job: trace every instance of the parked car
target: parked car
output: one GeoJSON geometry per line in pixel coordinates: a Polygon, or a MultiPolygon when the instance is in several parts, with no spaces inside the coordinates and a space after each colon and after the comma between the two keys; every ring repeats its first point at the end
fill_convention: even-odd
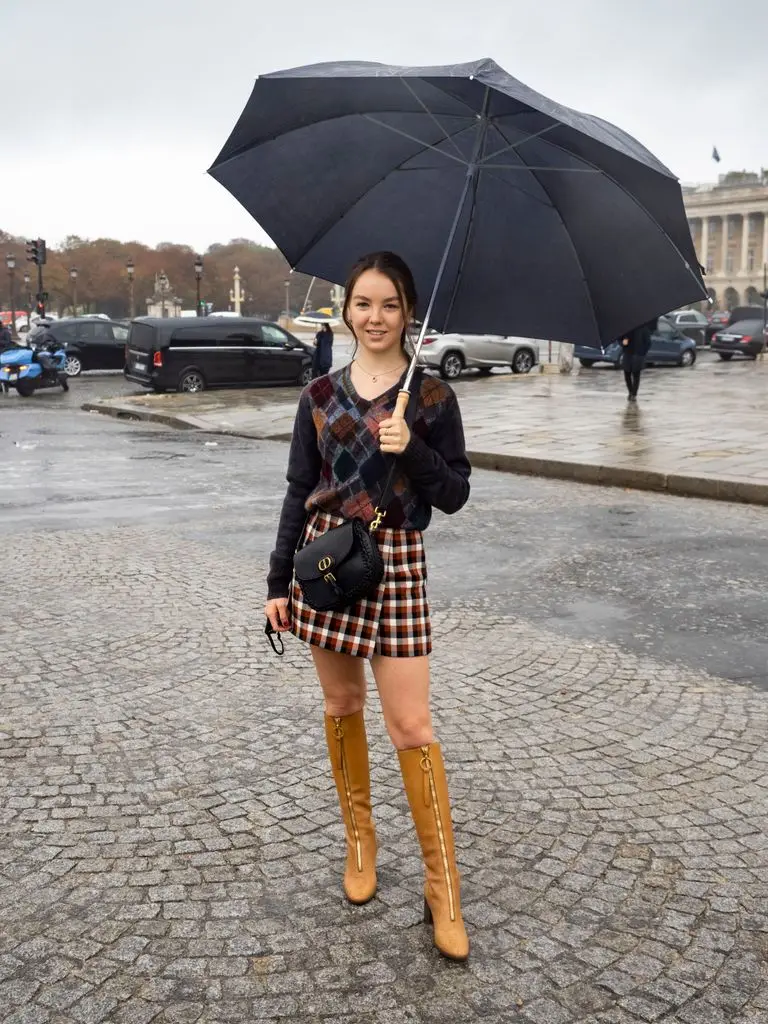
{"type": "Polygon", "coordinates": [[[708,328],[709,339],[710,343],[715,333],[731,327],[744,320],[761,320],[763,315],[763,310],[762,306],[737,306],[731,310],[718,312],[713,315],[712,320],[708,328]]]}
{"type": "Polygon", "coordinates": [[[533,340],[495,335],[444,333],[429,330],[425,336],[419,359],[423,365],[438,369],[443,379],[454,380],[466,369],[476,368],[482,373],[490,373],[494,367],[510,367],[514,373],[528,373],[539,361],[538,344],[533,340]]]}
{"type": "MultiPolygon", "coordinates": [[[[646,361],[646,365],[673,365],[689,367],[696,362],[696,343],[669,322],[666,317],[659,317],[656,331],[652,335],[651,346],[646,361]]],[[[617,369],[621,368],[622,350],[620,340],[616,340],[603,347],[575,346],[574,354],[583,367],[590,367],[599,362],[611,363],[617,369]]]]}
{"type": "Polygon", "coordinates": [[[29,339],[33,340],[47,330],[66,352],[66,372],[68,376],[75,377],[85,370],[118,370],[124,367],[125,344],[128,337],[128,329],[122,325],[99,316],[84,316],[84,317],[38,320],[29,333],[29,339]]]}
{"type": "Polygon", "coordinates": [[[681,310],[666,314],[665,319],[671,324],[676,327],[685,335],[693,339],[699,347],[708,343],[711,336],[707,333],[711,323],[705,314],[694,310],[681,310]]]}
{"type": "Polygon", "coordinates": [[[160,393],[169,390],[195,393],[211,387],[254,385],[306,385],[312,378],[312,347],[273,323],[252,318],[143,318],[132,320],[125,352],[125,378],[160,393]]]}
{"type": "Polygon", "coordinates": [[[712,351],[717,352],[721,360],[730,361],[734,355],[743,356],[747,358],[756,359],[758,354],[763,350],[764,338],[768,341],[768,329],[764,330],[764,323],[762,317],[759,319],[741,320],[732,327],[728,327],[715,334],[712,340],[712,351]]]}

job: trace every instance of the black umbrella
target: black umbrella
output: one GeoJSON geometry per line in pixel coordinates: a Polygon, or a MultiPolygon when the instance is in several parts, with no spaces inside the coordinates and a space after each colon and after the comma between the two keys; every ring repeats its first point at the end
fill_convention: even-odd
{"type": "Polygon", "coordinates": [[[209,172],[244,205],[297,270],[340,283],[357,257],[382,248],[397,251],[413,269],[420,296],[421,341],[426,329],[491,332],[601,345],[657,314],[707,297],[676,177],[643,146],[613,125],[555,103],[519,82],[488,58],[471,64],[415,68],[364,62],[324,63],[259,77],[241,117],[209,172]]]}

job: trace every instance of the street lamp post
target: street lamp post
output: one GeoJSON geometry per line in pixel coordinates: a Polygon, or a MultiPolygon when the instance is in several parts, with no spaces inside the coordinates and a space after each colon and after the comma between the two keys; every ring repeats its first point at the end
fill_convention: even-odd
{"type": "Polygon", "coordinates": [[[77,283],[78,271],[76,267],[71,267],[69,273],[69,275],[72,282],[72,296],[73,316],[77,317],[77,283]]]}
{"type": "Polygon", "coordinates": [[[202,316],[201,301],[201,280],[203,272],[203,259],[200,255],[196,256],[194,266],[196,282],[196,316],[202,316]]]}
{"type": "Polygon", "coordinates": [[[16,259],[14,254],[8,253],[6,257],[6,264],[8,269],[10,294],[11,318],[11,333],[13,339],[17,338],[15,307],[15,275],[16,259]]]}
{"type": "Polygon", "coordinates": [[[23,278],[26,296],[26,304],[27,326],[28,330],[31,329],[31,312],[32,298],[30,286],[31,284],[31,278],[28,272],[25,271],[23,278]]]}
{"type": "Polygon", "coordinates": [[[286,318],[289,323],[291,318],[290,311],[290,281],[286,279],[285,284],[285,304],[286,318]]]}
{"type": "Polygon", "coordinates": [[[130,257],[126,263],[126,271],[128,276],[129,284],[130,308],[130,317],[132,320],[135,316],[134,287],[134,279],[135,267],[132,259],[130,257]]]}

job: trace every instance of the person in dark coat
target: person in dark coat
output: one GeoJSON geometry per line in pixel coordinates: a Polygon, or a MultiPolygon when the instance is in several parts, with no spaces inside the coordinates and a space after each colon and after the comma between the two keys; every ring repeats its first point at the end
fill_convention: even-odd
{"type": "Polygon", "coordinates": [[[622,365],[630,403],[636,401],[640,382],[641,373],[644,367],[645,360],[651,347],[652,337],[657,328],[657,317],[630,331],[622,340],[623,351],[622,356],[622,365]]]}
{"type": "Polygon", "coordinates": [[[11,331],[4,324],[0,323],[0,351],[3,351],[4,349],[13,347],[13,341],[11,331]]]}
{"type": "Polygon", "coordinates": [[[333,357],[332,353],[334,336],[331,328],[328,323],[324,323],[315,336],[315,348],[313,360],[313,376],[316,378],[326,374],[331,370],[333,357]]]}

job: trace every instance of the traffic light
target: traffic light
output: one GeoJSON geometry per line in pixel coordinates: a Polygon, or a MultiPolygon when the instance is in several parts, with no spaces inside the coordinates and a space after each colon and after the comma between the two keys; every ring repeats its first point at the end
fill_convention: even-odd
{"type": "Polygon", "coordinates": [[[47,258],[46,242],[42,239],[37,239],[26,242],[26,257],[27,261],[32,262],[39,266],[45,265],[47,258]]]}
{"type": "Polygon", "coordinates": [[[39,317],[45,317],[45,306],[42,300],[38,299],[36,305],[36,312],[39,317]]]}

